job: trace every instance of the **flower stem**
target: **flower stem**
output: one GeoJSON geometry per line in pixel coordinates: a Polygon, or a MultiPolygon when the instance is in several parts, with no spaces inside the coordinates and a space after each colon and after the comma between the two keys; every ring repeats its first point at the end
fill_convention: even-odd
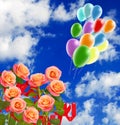
{"type": "Polygon", "coordinates": [[[45,112],[45,120],[46,118],[45,122],[46,120],[45,125],[48,125],[48,112],[45,112]]]}
{"type": "Polygon", "coordinates": [[[39,86],[37,90],[38,92],[38,96],[40,99],[41,93],[40,87],[39,86]]]}
{"type": "Polygon", "coordinates": [[[48,125],[48,116],[46,116],[46,125],[48,125]]]}
{"type": "Polygon", "coordinates": [[[10,112],[8,115],[8,125],[10,121],[10,112]]]}
{"type": "Polygon", "coordinates": [[[18,122],[16,120],[15,125],[17,125],[18,122]]]}

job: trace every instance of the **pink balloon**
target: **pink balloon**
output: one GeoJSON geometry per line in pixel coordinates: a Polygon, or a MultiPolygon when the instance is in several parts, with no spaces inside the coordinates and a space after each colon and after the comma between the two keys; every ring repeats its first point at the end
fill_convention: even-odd
{"type": "Polygon", "coordinates": [[[83,32],[86,33],[91,33],[93,29],[93,23],[89,21],[85,23],[83,27],[83,32]]]}
{"type": "Polygon", "coordinates": [[[72,57],[73,55],[74,50],[80,45],[79,41],[77,39],[71,38],[73,39],[69,39],[67,42],[66,47],[66,51],[68,55],[68,56],[72,57]]]}

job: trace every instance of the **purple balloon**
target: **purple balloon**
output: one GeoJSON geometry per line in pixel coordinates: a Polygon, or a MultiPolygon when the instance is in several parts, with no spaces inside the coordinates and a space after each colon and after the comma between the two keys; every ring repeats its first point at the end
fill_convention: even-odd
{"type": "Polygon", "coordinates": [[[89,21],[85,23],[83,27],[83,32],[86,33],[91,33],[93,29],[93,23],[89,21]]]}
{"type": "Polygon", "coordinates": [[[67,42],[66,47],[66,51],[69,56],[72,57],[75,49],[79,46],[80,46],[80,44],[78,40],[73,38],[74,39],[69,39],[67,42]]]}

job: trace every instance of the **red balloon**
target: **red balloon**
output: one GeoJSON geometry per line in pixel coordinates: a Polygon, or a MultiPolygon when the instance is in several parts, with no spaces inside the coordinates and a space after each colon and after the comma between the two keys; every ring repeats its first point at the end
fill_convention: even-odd
{"type": "Polygon", "coordinates": [[[95,33],[100,31],[102,28],[104,24],[104,21],[101,19],[97,19],[95,22],[94,27],[94,31],[95,33]]]}

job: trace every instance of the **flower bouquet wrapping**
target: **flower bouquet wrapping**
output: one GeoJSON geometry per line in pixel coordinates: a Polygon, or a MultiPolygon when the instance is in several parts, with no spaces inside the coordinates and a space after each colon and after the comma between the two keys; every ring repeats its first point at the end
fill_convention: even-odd
{"type": "Polygon", "coordinates": [[[64,103],[62,99],[61,94],[64,93],[64,92],[66,88],[64,83],[60,79],[62,73],[58,67],[54,66],[49,67],[45,70],[45,74],[41,73],[30,74],[29,70],[24,64],[20,63],[19,64],[15,64],[11,70],[5,70],[0,73],[0,87],[1,91],[0,102],[0,124],[3,125],[57,125],[61,124],[59,119],[54,117],[50,119],[49,118],[50,114],[54,112],[60,116],[64,115],[64,103]]]}

